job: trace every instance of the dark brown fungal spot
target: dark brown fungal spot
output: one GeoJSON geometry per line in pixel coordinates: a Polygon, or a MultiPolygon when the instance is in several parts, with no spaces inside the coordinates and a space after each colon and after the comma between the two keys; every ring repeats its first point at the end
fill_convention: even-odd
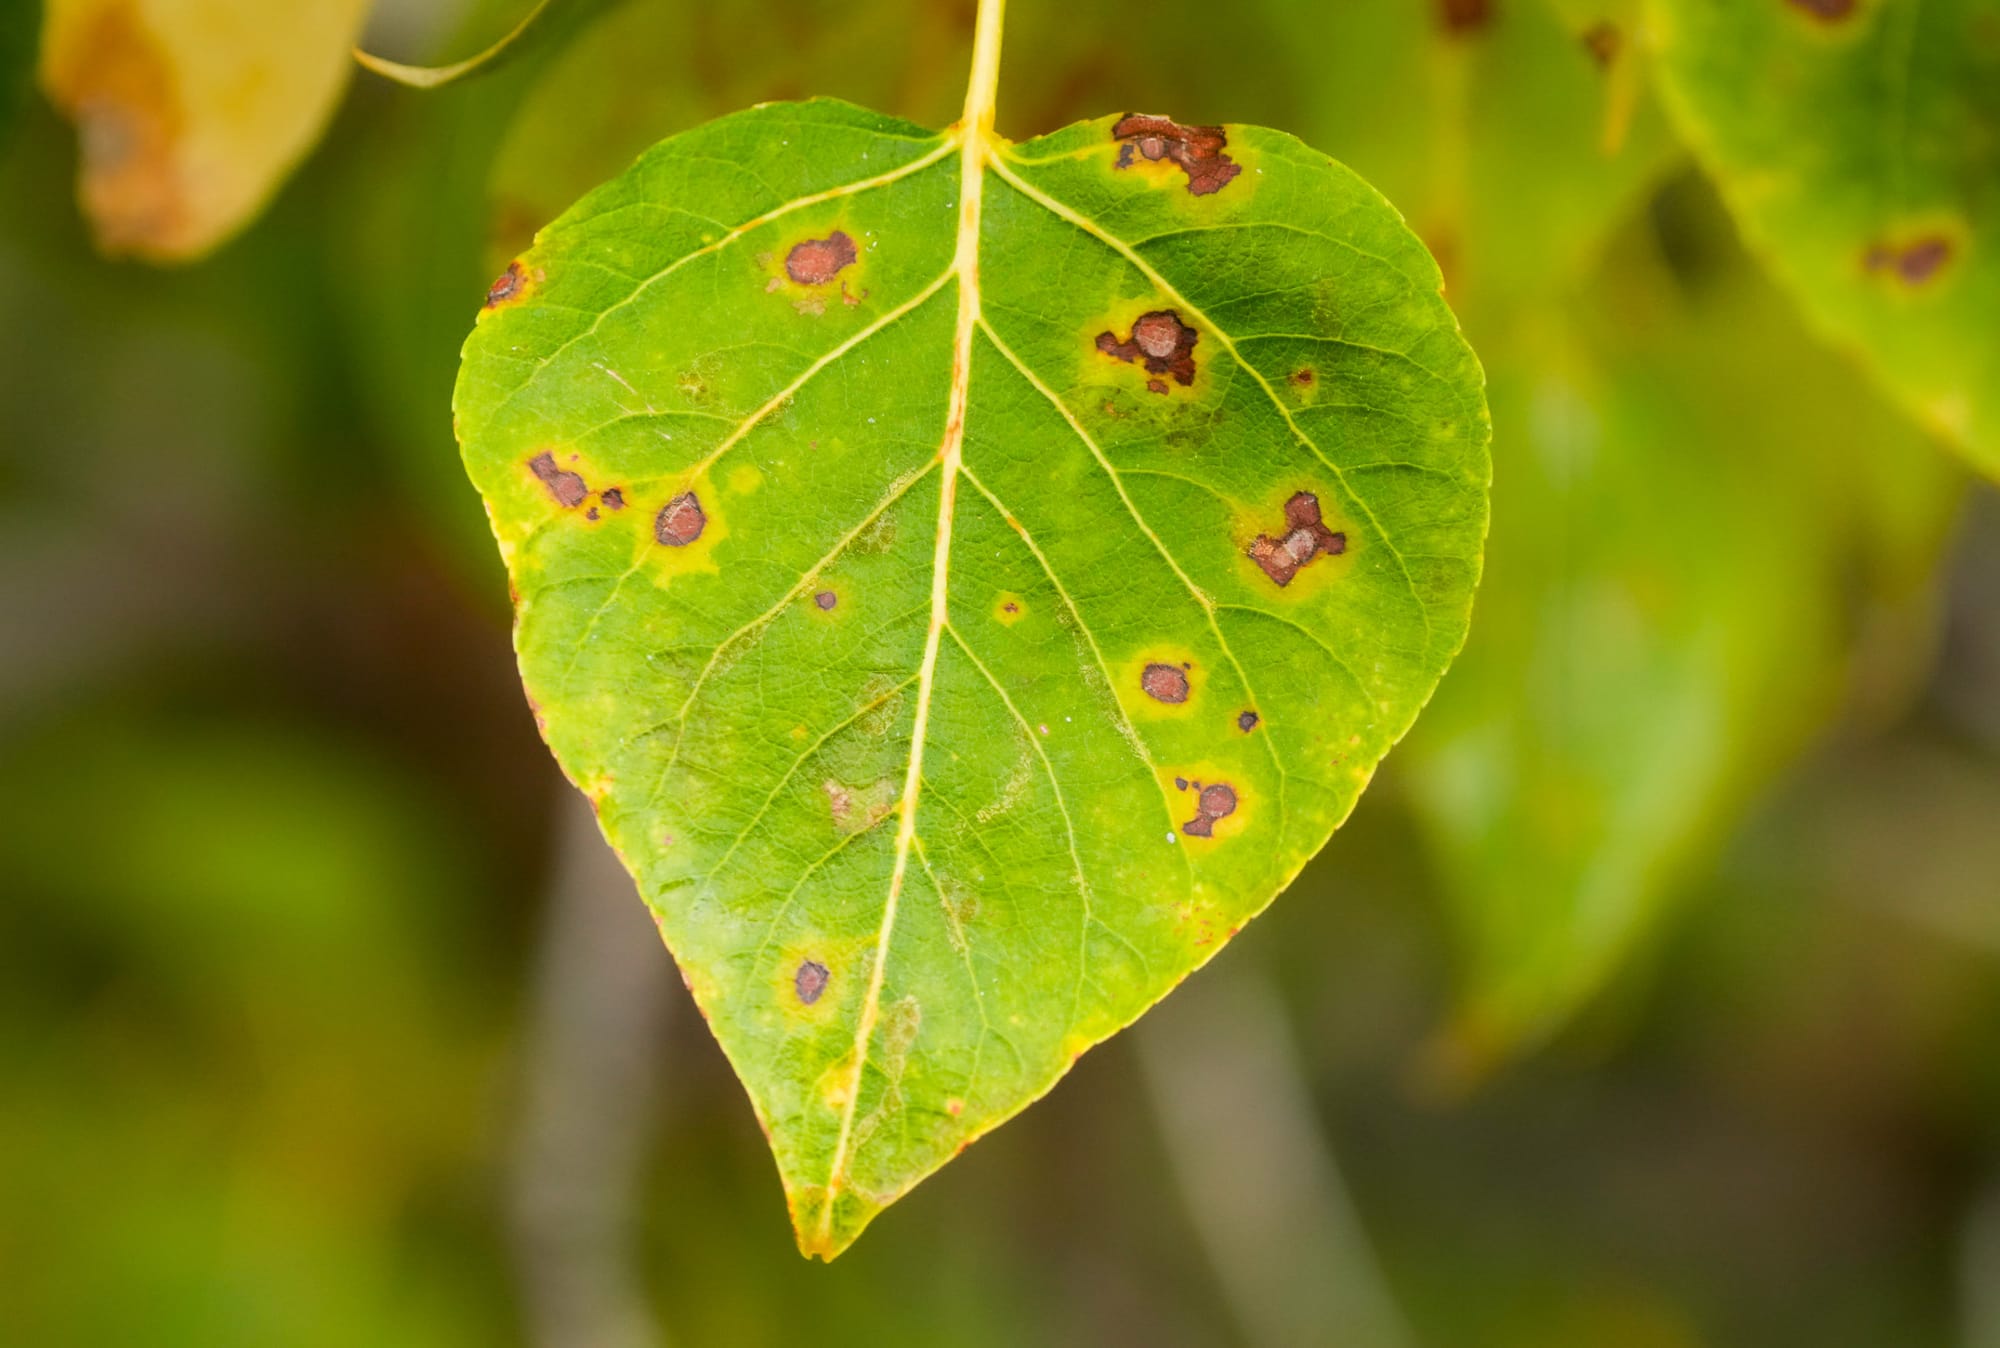
{"type": "Polygon", "coordinates": [[[609,510],[615,511],[623,509],[625,504],[621,488],[614,487],[604,490],[600,495],[600,502],[603,507],[609,510]]]}
{"type": "Polygon", "coordinates": [[[1121,170],[1133,166],[1135,154],[1149,161],[1169,160],[1186,173],[1188,193],[1198,196],[1211,194],[1222,189],[1241,172],[1241,167],[1223,152],[1228,140],[1223,126],[1184,126],[1164,117],[1128,113],[1112,127],[1112,137],[1122,143],[1116,164],[1121,170]]]}
{"type": "Polygon", "coordinates": [[[858,251],[853,239],[843,231],[836,230],[823,239],[808,239],[794,246],[786,256],[785,271],[794,282],[804,285],[821,285],[832,279],[837,273],[858,260],[858,251]]]}
{"type": "Polygon", "coordinates": [[[593,506],[586,510],[586,520],[595,521],[599,519],[600,513],[597,507],[593,506]]]}
{"type": "Polygon", "coordinates": [[[1177,776],[1174,780],[1177,789],[1185,791],[1189,784],[1186,778],[1177,776]]]}
{"type": "Polygon", "coordinates": [[[1584,31],[1579,38],[1583,47],[1600,69],[1608,68],[1616,59],[1622,47],[1623,35],[1617,24],[1608,20],[1601,20],[1584,31]]]}
{"type": "Polygon", "coordinates": [[[1019,611],[1019,606],[1017,602],[1009,600],[1002,605],[1003,611],[1009,614],[1017,614],[1019,611]]]}
{"type": "Polygon", "coordinates": [[[1438,0],[1439,22],[1447,33],[1456,36],[1470,34],[1484,27],[1493,19],[1492,0],[1438,0]]]}
{"type": "Polygon", "coordinates": [[[1858,7],[1858,0],[1787,0],[1791,7],[1820,22],[1835,22],[1851,18],[1858,7]]]}
{"type": "MultiPolygon", "coordinates": [[[[1196,330],[1182,323],[1175,310],[1156,310],[1141,314],[1134,322],[1129,337],[1122,341],[1110,330],[1100,333],[1095,340],[1097,351],[1127,363],[1139,363],[1152,376],[1170,375],[1183,387],[1193,383],[1196,368],[1192,352],[1201,335],[1196,330]]],[[[1163,394],[1169,391],[1163,378],[1148,380],[1148,390],[1163,394]]]]}
{"type": "Polygon", "coordinates": [[[1253,710],[1245,710],[1238,715],[1236,724],[1240,730],[1247,733],[1256,727],[1259,722],[1259,715],[1253,710]]]}
{"type": "Polygon", "coordinates": [[[830,611],[835,607],[838,601],[835,593],[830,590],[821,590],[814,595],[814,602],[821,611],[830,611]]]}
{"type": "Polygon", "coordinates": [[[558,467],[552,452],[543,451],[529,461],[528,467],[558,503],[566,508],[573,508],[583,502],[589,494],[586,482],[578,473],[558,467]]]}
{"type": "Polygon", "coordinates": [[[492,282],[487,292],[483,307],[490,310],[503,306],[521,297],[528,284],[527,273],[521,262],[517,260],[510,263],[506,271],[492,282]]]}
{"type": "Polygon", "coordinates": [[[1953,249],[1950,240],[1940,235],[1929,235],[1911,242],[1899,248],[1883,243],[1872,244],[1865,257],[1865,264],[1871,272],[1891,271],[1903,283],[1915,286],[1927,282],[1950,260],[1953,249]]]}
{"type": "Polygon", "coordinates": [[[1300,369],[1289,376],[1289,382],[1295,386],[1303,388],[1313,386],[1316,377],[1314,371],[1309,367],[1300,369]]]}
{"type": "Polygon", "coordinates": [[[689,545],[701,536],[707,521],[698,499],[690,490],[674,497],[661,508],[656,517],[654,529],[657,540],[664,545],[680,547],[689,545]]]}
{"type": "Polygon", "coordinates": [[[1321,555],[1337,556],[1345,551],[1346,541],[1344,533],[1330,530],[1323,524],[1319,504],[1314,494],[1302,491],[1294,494],[1285,504],[1286,532],[1276,539],[1261,533],[1247,550],[1247,555],[1280,587],[1287,586],[1300,569],[1321,555]]]}
{"type": "Polygon", "coordinates": [[[1185,703],[1189,695],[1190,683],[1184,669],[1168,664],[1152,663],[1145,666],[1141,676],[1141,689],[1156,701],[1171,704],[1185,703]]]}
{"type": "Polygon", "coordinates": [[[814,960],[806,960],[800,964],[794,978],[794,986],[797,997],[803,1004],[811,1005],[817,1002],[823,994],[830,980],[830,972],[826,966],[814,960]]]}
{"type": "Polygon", "coordinates": [[[1196,818],[1182,825],[1182,832],[1189,836],[1212,837],[1215,821],[1231,814],[1236,810],[1238,802],[1236,794],[1229,785],[1217,783],[1202,789],[1198,798],[1196,818]]]}

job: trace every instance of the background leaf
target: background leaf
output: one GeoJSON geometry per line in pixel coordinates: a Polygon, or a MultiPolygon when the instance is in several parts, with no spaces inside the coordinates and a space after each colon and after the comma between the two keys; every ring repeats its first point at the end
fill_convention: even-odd
{"type": "Polygon", "coordinates": [[[1277,132],[1112,117],[996,152],[975,254],[956,254],[960,156],[955,139],[826,101],[740,113],[666,142],[548,228],[496,283],[467,353],[456,405],[469,469],[488,502],[517,593],[523,675],[557,759],[596,804],[769,1131],[804,1249],[832,1256],[886,1203],[1052,1085],[1082,1051],[1133,1020],[1269,902],[1325,840],[1425,700],[1462,638],[1484,532],[1485,418],[1479,370],[1440,298],[1435,266],[1384,201],[1349,172],[1277,132]],[[945,427],[964,417],[963,466],[945,427]]]}
{"type": "Polygon", "coordinates": [[[51,99],[77,123],[82,151],[78,192],[102,250],[163,262],[191,260],[209,251],[247,224],[317,139],[352,70],[350,51],[369,0],[219,0],[49,0],[40,78],[51,99]]]}
{"type": "Polygon", "coordinates": [[[1755,250],[1768,260],[1820,327],[1842,346],[1858,351],[1916,418],[1960,447],[1981,471],[2000,477],[2000,206],[1992,187],[2000,173],[2000,3],[1995,0],[1653,0],[1651,9],[1662,79],[1683,128],[1719,184],[1755,250]]]}

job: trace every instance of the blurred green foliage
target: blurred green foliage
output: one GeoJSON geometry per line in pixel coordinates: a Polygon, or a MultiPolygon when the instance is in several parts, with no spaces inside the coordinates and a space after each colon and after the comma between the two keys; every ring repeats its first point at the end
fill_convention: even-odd
{"type": "MultiPolygon", "coordinates": [[[[513,680],[499,574],[445,414],[459,345],[491,273],[553,210],[658,137],[759,98],[830,92],[938,125],[955,115],[970,9],[932,4],[630,0],[490,77],[426,97],[359,81],[325,143],[263,221],[209,262],[165,276],[92,258],[72,203],[69,129],[30,100],[0,169],[0,1007],[0,1341],[39,1344],[520,1341],[552,1268],[629,1268],[646,1319],[681,1343],[1243,1343],[1253,1332],[1208,1264],[1128,1046],[1092,1053],[1059,1091],[926,1185],[835,1268],[803,1265],[782,1228],[768,1154],[728,1068],[675,990],[652,1104],[612,1075],[594,1112],[629,1117],[644,1141],[620,1183],[638,1216],[620,1245],[524,1244],[513,1203],[523,1096],[538,1067],[561,794],[513,680]]],[[[1336,843],[1211,971],[1271,979],[1291,1017],[1304,1086],[1413,1341],[1449,1345],[1980,1345],[2000,1334],[2000,1076],[1990,1047],[2000,1030],[2000,510],[1989,487],[1971,497],[1844,356],[1821,348],[1753,264],[1650,106],[1646,70],[1602,69],[1582,37],[1625,5],[1492,3],[1488,28],[1445,32],[1438,7],[1385,0],[1246,7],[1013,0],[1001,129],[1022,135],[1122,107],[1286,127],[1381,182],[1423,232],[1457,222],[1451,296],[1489,370],[1496,424],[1492,561],[1464,659],[1336,843]],[[1617,153],[1603,157],[1612,98],[1632,100],[1617,153]]],[[[518,16],[502,4],[430,30],[440,53],[471,51],[518,16]]],[[[613,893],[626,941],[653,953],[638,903],[613,893]]]]}

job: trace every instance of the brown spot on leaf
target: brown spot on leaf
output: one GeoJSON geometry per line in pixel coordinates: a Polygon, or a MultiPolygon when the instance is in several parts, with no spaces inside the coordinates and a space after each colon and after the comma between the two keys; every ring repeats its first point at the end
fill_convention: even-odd
{"type": "Polygon", "coordinates": [[[804,285],[821,285],[832,279],[837,273],[858,260],[858,252],[854,240],[843,231],[836,230],[823,239],[808,239],[794,246],[787,255],[785,264],[786,272],[794,282],[804,285]]]}
{"type": "Polygon", "coordinates": [[[821,611],[830,611],[835,607],[838,601],[836,594],[830,590],[821,590],[814,595],[814,602],[821,611]]]}
{"type": "MultiPolygon", "coordinates": [[[[1141,314],[1134,322],[1129,337],[1122,341],[1110,330],[1100,333],[1095,340],[1096,350],[1121,361],[1140,364],[1151,376],[1170,375],[1183,387],[1192,384],[1196,370],[1193,351],[1200,335],[1196,330],[1182,323],[1176,310],[1156,310],[1141,314]]],[[[1156,378],[1147,381],[1150,391],[1163,394],[1169,391],[1164,380],[1156,378]]]]}
{"type": "Polygon", "coordinates": [[[1254,729],[1259,722],[1259,715],[1253,710],[1245,710],[1238,715],[1237,725],[1240,730],[1246,733],[1254,729]]]}
{"type": "Polygon", "coordinates": [[[1323,523],[1318,499],[1313,493],[1300,491],[1289,498],[1285,505],[1286,531],[1279,539],[1261,533],[1247,550],[1247,555],[1280,587],[1287,586],[1300,569],[1321,555],[1337,556],[1345,551],[1346,541],[1344,533],[1329,530],[1323,523]]]}
{"type": "Polygon", "coordinates": [[[1211,194],[1222,189],[1241,172],[1241,167],[1223,152],[1228,140],[1223,126],[1184,126],[1164,117],[1128,113],[1112,127],[1112,136],[1122,143],[1116,166],[1122,169],[1132,167],[1135,154],[1150,161],[1169,160],[1186,172],[1188,193],[1198,196],[1211,194]]]}
{"type": "Polygon", "coordinates": [[[1813,19],[1822,22],[1837,22],[1851,18],[1858,8],[1859,0],[1787,0],[1791,7],[1813,19]]]}
{"type": "Polygon", "coordinates": [[[506,271],[492,282],[487,292],[483,307],[488,310],[499,308],[520,298],[526,289],[528,282],[525,269],[519,259],[510,263],[506,271]]]}
{"type": "Polygon", "coordinates": [[[552,452],[542,451],[528,462],[529,469],[559,504],[566,508],[573,508],[582,503],[589,494],[586,482],[578,473],[558,467],[552,452]]]}
{"type": "Polygon", "coordinates": [[[1623,35],[1617,24],[1609,20],[1601,20],[1584,31],[1579,38],[1583,47],[1600,69],[1608,69],[1616,59],[1622,47],[1623,35]]]}
{"type": "Polygon", "coordinates": [[[1180,704],[1186,701],[1190,692],[1190,684],[1186,672],[1180,667],[1163,663],[1151,663],[1144,667],[1141,677],[1141,689],[1156,701],[1171,704],[1180,704]]]}
{"type": "Polygon", "coordinates": [[[825,965],[813,960],[805,960],[797,969],[794,980],[795,992],[801,1003],[808,1005],[815,1004],[822,996],[830,980],[830,971],[825,965]]]}
{"type": "Polygon", "coordinates": [[[613,487],[603,491],[600,496],[600,501],[604,508],[614,511],[623,509],[625,504],[621,488],[613,487]]]}
{"type": "Polygon", "coordinates": [[[1184,824],[1181,830],[1186,835],[1200,837],[1212,837],[1214,821],[1233,813],[1238,805],[1236,793],[1229,785],[1218,783],[1203,788],[1198,798],[1196,818],[1184,824]]]}
{"type": "Polygon", "coordinates": [[[1926,283],[1951,259],[1953,248],[1951,241],[1942,235],[1928,235],[1899,247],[1877,242],[1868,249],[1864,262],[1870,272],[1889,272],[1905,284],[1914,286],[1926,283]]]}
{"type": "Polygon", "coordinates": [[[1299,369],[1289,376],[1289,382],[1296,387],[1305,388],[1313,386],[1316,378],[1315,373],[1310,367],[1299,369]]]}
{"type": "Polygon", "coordinates": [[[1486,26],[1493,18],[1492,0],[1438,0],[1439,21],[1447,33],[1456,36],[1468,35],[1486,26]]]}
{"type": "Polygon", "coordinates": [[[656,538],[663,545],[679,547],[690,545],[700,537],[706,525],[706,516],[695,493],[688,491],[674,497],[662,507],[656,516],[654,530],[656,538]]]}

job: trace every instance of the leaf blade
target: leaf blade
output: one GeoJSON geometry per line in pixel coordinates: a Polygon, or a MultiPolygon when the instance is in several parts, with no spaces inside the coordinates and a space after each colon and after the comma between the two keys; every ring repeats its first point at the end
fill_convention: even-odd
{"type": "Polygon", "coordinates": [[[1441,299],[1430,258],[1371,188],[1286,136],[1228,128],[1243,173],[1204,197],[1179,172],[1133,172],[1112,118],[992,152],[825,101],[753,109],[668,141],[541,235],[469,341],[457,401],[462,441],[519,591],[517,650],[552,749],[598,807],[770,1135],[803,1249],[832,1257],[894,1198],[1053,1085],[1079,1053],[1135,1019],[1270,901],[1343,818],[1462,640],[1484,527],[1485,423],[1478,368],[1441,299]],[[1167,237],[1147,221],[1259,223],[1259,215],[1309,214],[1320,252],[1235,229],[1167,237]],[[1245,308],[1227,281],[1232,255],[1304,290],[1245,308]],[[984,214],[968,275],[956,237],[968,161],[984,214]],[[1338,329],[1310,309],[1334,275],[1354,283],[1338,329]],[[1349,394],[1402,400],[1403,420],[1342,411],[1349,394]],[[1307,348],[1324,378],[1292,383],[1307,348]],[[1256,559],[1274,533],[1295,552],[1256,559]]]}

